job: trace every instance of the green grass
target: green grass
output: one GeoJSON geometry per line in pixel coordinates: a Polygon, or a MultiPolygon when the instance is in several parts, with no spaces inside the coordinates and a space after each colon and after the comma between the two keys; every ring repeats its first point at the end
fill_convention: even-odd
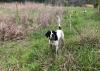
{"type": "Polygon", "coordinates": [[[50,48],[49,47],[47,38],[44,35],[48,28],[55,29],[53,28],[58,26],[52,24],[48,27],[46,28],[42,28],[37,31],[32,33],[28,35],[28,38],[24,40],[14,41],[9,41],[2,43],[5,45],[1,45],[0,48],[0,69],[1,67],[3,71],[7,71],[8,69],[12,69],[15,71],[21,70],[22,71],[99,71],[100,69],[100,37],[99,39],[100,31],[100,20],[96,19],[98,17],[94,16],[95,12],[94,9],[85,8],[87,11],[88,12],[84,14],[82,11],[83,11],[83,8],[77,7],[67,7],[69,8],[65,8],[65,13],[63,17],[63,20],[62,27],[64,31],[65,37],[65,46],[62,51],[64,52],[60,53],[58,57],[54,59],[51,56],[50,48]],[[69,18],[69,14],[73,15],[70,20],[69,18]],[[71,20],[71,24],[72,26],[70,30],[70,21],[71,20]],[[76,13],[74,13],[71,11],[76,11],[76,13]],[[79,36],[82,35],[83,39],[79,36]],[[92,38],[94,38],[95,41],[94,42],[92,38]],[[96,31],[97,29],[97,33],[96,31]]]}

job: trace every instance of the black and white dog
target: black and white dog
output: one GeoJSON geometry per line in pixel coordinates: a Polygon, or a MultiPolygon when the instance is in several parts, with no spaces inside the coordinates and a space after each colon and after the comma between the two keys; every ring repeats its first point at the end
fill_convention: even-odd
{"type": "Polygon", "coordinates": [[[57,19],[58,17],[58,23],[59,25],[57,30],[56,31],[52,30],[47,31],[45,35],[49,40],[49,43],[51,47],[54,46],[55,46],[54,49],[55,47],[56,56],[58,54],[58,50],[60,47],[64,47],[60,44],[64,44],[64,34],[61,28],[60,23],[60,17],[58,15],[57,19]]]}

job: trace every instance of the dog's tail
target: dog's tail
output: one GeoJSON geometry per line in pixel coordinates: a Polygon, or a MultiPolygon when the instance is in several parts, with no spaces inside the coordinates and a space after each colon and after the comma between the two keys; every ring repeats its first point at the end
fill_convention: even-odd
{"type": "Polygon", "coordinates": [[[61,20],[60,16],[57,16],[57,23],[60,30],[61,28],[61,20]]]}

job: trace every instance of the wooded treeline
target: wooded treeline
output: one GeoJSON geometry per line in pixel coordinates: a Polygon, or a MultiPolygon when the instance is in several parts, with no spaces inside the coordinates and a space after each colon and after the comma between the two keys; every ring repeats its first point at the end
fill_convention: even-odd
{"type": "Polygon", "coordinates": [[[70,2],[74,2],[72,3],[76,2],[80,3],[78,2],[82,3],[80,2],[88,3],[92,3],[99,2],[99,0],[0,0],[0,2],[17,2],[15,1],[20,2],[25,2],[29,1],[34,2],[38,2],[42,3],[40,2],[45,3],[46,2],[51,3],[55,3],[59,2],[61,3],[64,2],[62,3],[70,2]]]}
{"type": "Polygon", "coordinates": [[[86,4],[93,4],[95,8],[99,6],[97,5],[100,5],[100,0],[0,0],[0,2],[18,2],[26,4],[24,3],[27,2],[35,2],[42,3],[55,5],[59,5],[60,7],[60,5],[64,6],[71,5],[78,6],[82,6],[86,4]]]}

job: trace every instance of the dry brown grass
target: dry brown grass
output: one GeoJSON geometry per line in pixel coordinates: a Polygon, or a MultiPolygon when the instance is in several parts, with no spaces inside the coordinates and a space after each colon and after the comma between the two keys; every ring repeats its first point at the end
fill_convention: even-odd
{"type": "Polygon", "coordinates": [[[96,31],[98,30],[93,27],[89,27],[89,25],[83,29],[82,30],[80,34],[81,36],[78,37],[78,40],[81,42],[79,43],[83,45],[84,44],[88,44],[94,46],[98,45],[100,41],[99,38],[99,31],[96,31]]]}
{"type": "Polygon", "coordinates": [[[91,4],[86,4],[85,6],[90,8],[94,8],[95,7],[91,4]]]}
{"type": "Polygon", "coordinates": [[[5,22],[1,22],[0,25],[0,38],[2,41],[16,39],[23,39],[25,34],[24,35],[24,31],[21,25],[19,26],[18,26],[15,24],[6,24],[5,22]]]}
{"type": "Polygon", "coordinates": [[[56,15],[58,15],[62,16],[64,11],[63,7],[54,7],[47,5],[46,7],[44,4],[28,3],[24,4],[14,3],[1,3],[0,6],[1,11],[0,12],[0,29],[1,27],[0,31],[1,35],[0,37],[2,40],[6,40],[17,39],[25,38],[26,33],[30,33],[35,31],[36,30],[37,30],[42,27],[46,27],[51,24],[55,24],[56,22],[56,15]]]}
{"type": "Polygon", "coordinates": [[[47,11],[40,13],[40,14],[37,19],[38,24],[40,24],[45,27],[51,24],[53,24],[57,23],[56,20],[57,22],[56,16],[58,15],[63,16],[63,12],[64,12],[63,8],[58,8],[57,7],[53,8],[47,9],[47,11]]]}

